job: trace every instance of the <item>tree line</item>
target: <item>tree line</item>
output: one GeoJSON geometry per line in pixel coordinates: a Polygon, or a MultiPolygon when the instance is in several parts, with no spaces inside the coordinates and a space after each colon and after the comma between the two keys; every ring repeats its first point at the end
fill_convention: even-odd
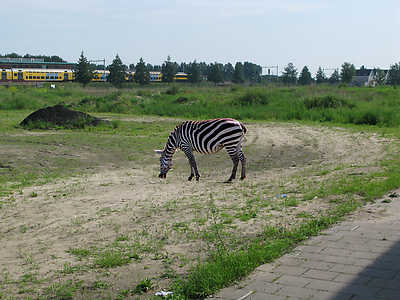
{"type": "MultiPolygon", "coordinates": [[[[313,83],[319,84],[326,83],[336,84],[341,83],[348,84],[352,83],[353,79],[356,74],[356,70],[355,65],[345,61],[341,66],[340,72],[339,74],[339,69],[335,69],[329,78],[326,76],[323,69],[319,67],[316,73],[315,80],[312,76],[307,66],[304,66],[299,75],[294,65],[290,63],[285,67],[281,77],[279,78],[282,83],[289,85],[293,85],[297,84],[302,85],[309,85],[313,83]]],[[[374,79],[376,85],[382,85],[386,84],[393,85],[400,85],[400,63],[396,63],[391,65],[389,70],[385,71],[378,68],[374,69],[375,73],[374,79]]],[[[360,71],[366,70],[364,66],[361,66],[360,71]]]]}
{"type": "Polygon", "coordinates": [[[0,54],[0,58],[33,58],[44,59],[44,62],[62,62],[67,63],[60,57],[55,55],[51,56],[41,55],[35,55],[27,54],[23,55],[23,56],[13,52],[14,53],[11,53],[3,55],[0,54]]]}
{"type": "MultiPolygon", "coordinates": [[[[348,84],[352,83],[353,78],[356,74],[356,70],[355,65],[345,61],[341,66],[341,69],[335,69],[332,74],[328,77],[320,66],[318,69],[314,78],[306,65],[304,66],[299,74],[293,63],[289,63],[284,69],[281,76],[275,75],[266,75],[262,76],[262,67],[250,62],[237,62],[234,67],[231,63],[223,64],[217,62],[209,64],[202,62],[198,63],[194,61],[190,63],[183,63],[179,64],[172,61],[170,55],[162,65],[152,65],[144,62],[142,58],[136,65],[130,63],[129,67],[123,64],[118,55],[107,68],[110,72],[109,81],[115,85],[122,84],[122,75],[117,76],[112,74],[119,71],[121,74],[127,71],[135,71],[135,76],[134,80],[140,84],[148,84],[150,81],[149,76],[149,72],[154,71],[160,71],[163,75],[162,80],[165,82],[172,82],[175,74],[178,72],[184,72],[188,74],[188,82],[197,83],[204,80],[210,81],[216,84],[228,81],[239,84],[247,82],[252,83],[258,83],[268,81],[272,81],[286,85],[305,85],[326,83],[335,84],[341,83],[348,84]]],[[[375,68],[375,83],[378,85],[388,84],[393,85],[400,85],[400,63],[395,63],[386,71],[375,68]]],[[[366,68],[362,65],[361,71],[366,68]]],[[[82,52],[81,58],[84,56],[82,52]]]]}
{"type": "MultiPolygon", "coordinates": [[[[188,81],[194,83],[206,80],[217,84],[222,82],[245,83],[256,83],[272,81],[288,85],[303,85],[327,83],[335,84],[342,83],[348,84],[351,83],[356,73],[356,69],[354,65],[348,62],[343,63],[340,70],[336,69],[328,78],[323,69],[319,67],[314,78],[306,65],[299,73],[293,63],[288,64],[280,76],[276,75],[266,75],[262,76],[262,67],[256,64],[249,62],[236,62],[234,66],[230,63],[223,64],[217,62],[208,64],[204,62],[177,63],[172,61],[169,55],[162,65],[153,65],[146,63],[141,57],[137,64],[124,65],[117,53],[111,64],[107,66],[91,64],[89,62],[82,52],[76,68],[76,80],[84,84],[90,83],[94,69],[101,70],[106,69],[110,71],[110,75],[108,79],[113,85],[120,86],[125,80],[125,75],[126,71],[135,71],[134,80],[140,84],[147,84],[151,81],[149,72],[155,71],[163,73],[162,80],[165,82],[172,82],[174,77],[177,72],[183,72],[188,74],[188,81]]],[[[388,84],[393,85],[400,85],[400,62],[391,65],[389,70],[386,71],[378,69],[375,70],[375,83],[378,85],[388,84]]],[[[11,58],[40,58],[47,62],[67,62],[58,56],[34,55],[26,54],[22,56],[16,53],[10,53],[3,55],[0,54],[0,58],[6,57],[11,58]]]]}
{"type": "MultiPolygon", "coordinates": [[[[150,83],[150,72],[154,71],[162,73],[162,82],[172,82],[176,73],[183,72],[188,75],[188,81],[192,83],[197,83],[205,80],[213,82],[216,84],[223,82],[230,81],[236,83],[242,83],[247,82],[254,83],[261,82],[262,67],[250,62],[237,62],[234,67],[231,63],[223,64],[217,62],[208,64],[204,62],[177,63],[172,61],[169,55],[162,65],[153,65],[144,62],[142,57],[137,64],[131,64],[128,66],[123,64],[118,53],[111,64],[105,67],[110,73],[107,80],[112,84],[120,87],[125,80],[125,75],[127,71],[135,72],[134,81],[140,84],[146,84],[150,83]]],[[[91,79],[91,75],[94,70],[103,70],[105,66],[90,64],[82,52],[76,67],[76,80],[86,85],[91,79]]]]}

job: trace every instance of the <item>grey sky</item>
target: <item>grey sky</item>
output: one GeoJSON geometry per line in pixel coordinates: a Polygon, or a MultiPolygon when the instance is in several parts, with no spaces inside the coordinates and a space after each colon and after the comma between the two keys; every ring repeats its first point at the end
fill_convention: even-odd
{"type": "Polygon", "coordinates": [[[108,65],[118,52],[124,64],[138,63],[140,56],[148,63],[161,65],[168,55],[176,62],[204,61],[208,63],[217,61],[222,63],[242,61],[248,61],[261,65],[279,65],[280,71],[291,61],[299,71],[307,64],[314,75],[319,65],[324,68],[339,67],[346,61],[353,63],[357,68],[361,66],[386,68],[400,60],[400,2],[396,0],[282,0],[278,1],[244,0],[150,0],[144,1],[112,0],[28,0],[2,0],[0,6],[1,25],[0,30],[1,41],[0,53],[59,55],[68,61],[77,61],[82,50],[89,59],[105,58],[108,65]]]}

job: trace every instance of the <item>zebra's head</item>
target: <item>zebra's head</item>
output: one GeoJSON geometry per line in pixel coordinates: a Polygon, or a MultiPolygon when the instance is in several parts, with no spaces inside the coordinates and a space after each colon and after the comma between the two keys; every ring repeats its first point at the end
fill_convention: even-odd
{"type": "Polygon", "coordinates": [[[155,150],[155,152],[161,155],[160,160],[160,171],[159,178],[166,178],[166,175],[171,168],[172,166],[172,158],[166,156],[166,152],[162,150],[155,150]]]}

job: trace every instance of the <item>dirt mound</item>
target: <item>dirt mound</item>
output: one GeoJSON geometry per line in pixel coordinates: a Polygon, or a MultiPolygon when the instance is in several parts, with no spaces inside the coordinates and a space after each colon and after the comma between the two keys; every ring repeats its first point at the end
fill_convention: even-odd
{"type": "Polygon", "coordinates": [[[19,126],[28,127],[39,127],[43,129],[58,126],[69,128],[82,128],[86,126],[96,126],[104,121],[98,118],[92,116],[88,114],[81,112],[72,110],[62,105],[56,105],[40,109],[32,113],[21,122],[19,126]]]}

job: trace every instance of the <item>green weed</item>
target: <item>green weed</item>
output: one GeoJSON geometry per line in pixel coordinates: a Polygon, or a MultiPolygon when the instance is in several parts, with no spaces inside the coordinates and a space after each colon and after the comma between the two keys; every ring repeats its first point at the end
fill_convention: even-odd
{"type": "Polygon", "coordinates": [[[134,288],[133,293],[136,294],[142,294],[147,292],[152,289],[152,283],[150,279],[147,278],[143,280],[134,288]]]}

